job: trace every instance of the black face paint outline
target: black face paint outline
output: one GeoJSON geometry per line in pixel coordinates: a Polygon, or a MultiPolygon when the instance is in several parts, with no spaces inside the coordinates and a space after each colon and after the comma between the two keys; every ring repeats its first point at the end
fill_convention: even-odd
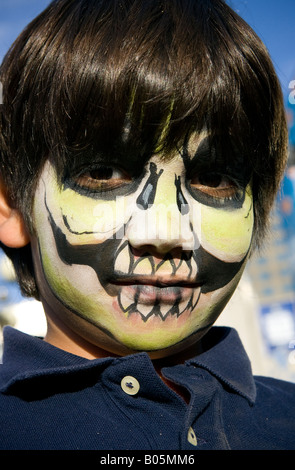
{"type": "MultiPolygon", "coordinates": [[[[48,214],[48,218],[52,231],[58,255],[61,261],[65,264],[70,266],[75,265],[83,265],[91,267],[95,272],[99,282],[108,295],[115,297],[117,295],[118,304],[124,313],[139,313],[144,322],[154,315],[160,318],[164,321],[170,315],[177,315],[178,318],[184,311],[195,309],[201,295],[214,291],[226,286],[235,276],[241,269],[248,255],[248,252],[240,262],[227,263],[218,259],[209,253],[200,245],[198,249],[190,252],[183,252],[181,263],[187,263],[191,275],[192,269],[191,261],[195,262],[198,268],[197,279],[190,279],[190,282],[198,281],[200,288],[198,292],[197,299],[193,300],[197,291],[193,292],[185,308],[180,312],[178,307],[182,299],[177,299],[173,306],[163,315],[157,300],[148,315],[143,315],[137,308],[138,299],[135,295],[134,302],[126,309],[124,309],[120,300],[121,287],[115,284],[119,278],[122,284],[123,279],[127,282],[136,276],[134,272],[137,263],[130,247],[128,240],[121,244],[121,240],[115,236],[101,243],[95,244],[71,245],[62,231],[55,222],[52,214],[47,204],[45,195],[44,199],[48,214]],[[128,246],[130,263],[128,273],[124,273],[119,271],[115,271],[115,266],[116,260],[120,252],[128,246]],[[100,262],[101,259],[109,259],[107,266],[104,262],[103,270],[100,262]],[[212,279],[212,272],[214,272],[214,279],[212,279]]],[[[145,257],[149,258],[153,267],[152,274],[156,276],[157,271],[162,263],[169,261],[171,265],[172,269],[171,277],[176,274],[180,264],[176,267],[172,256],[168,253],[156,269],[152,254],[147,253],[141,256],[141,260],[145,257]]],[[[144,279],[144,274],[140,277],[144,279]]]]}
{"type": "MultiPolygon", "coordinates": [[[[185,303],[177,293],[181,287],[174,286],[176,301],[163,315],[160,302],[156,299],[148,314],[143,314],[138,306],[139,295],[141,287],[135,289],[134,301],[125,309],[120,298],[120,288],[112,283],[120,273],[115,273],[114,269],[117,257],[128,242],[121,244],[121,236],[129,222],[123,226],[108,239],[101,243],[75,246],[70,244],[62,231],[55,223],[52,215],[46,203],[46,194],[45,196],[45,205],[48,211],[50,223],[60,259],[66,264],[88,265],[94,270],[101,285],[110,296],[117,296],[118,304],[123,312],[130,314],[135,313],[140,314],[144,323],[152,316],[160,317],[163,321],[169,316],[175,315],[178,317],[185,311],[194,309],[199,301],[201,293],[205,294],[221,288],[228,284],[240,270],[248,254],[238,263],[226,263],[211,255],[200,246],[188,256],[185,251],[177,268],[173,258],[168,252],[156,269],[152,254],[144,253],[134,264],[132,252],[129,246],[129,254],[130,264],[128,274],[122,273],[126,281],[133,276],[137,264],[144,258],[148,258],[152,268],[152,275],[156,274],[161,265],[169,260],[172,269],[171,276],[175,275],[181,263],[186,262],[190,277],[192,272],[192,260],[199,266],[198,281],[201,285],[198,291],[196,287],[184,308],[179,309],[180,303],[185,303]],[[99,260],[103,256],[108,256],[111,261],[108,268],[103,271],[99,265],[99,260]],[[207,277],[208,272],[215,272],[214,281],[211,276],[207,277]],[[212,268],[208,268],[211,264],[212,268]]],[[[154,204],[159,177],[163,174],[164,169],[159,170],[154,162],[150,162],[149,170],[150,174],[136,201],[138,209],[147,210],[154,204]]],[[[175,174],[176,203],[180,213],[185,216],[189,211],[189,206],[183,194],[181,186],[181,177],[175,174]]],[[[125,196],[136,190],[146,173],[141,179],[128,185],[128,190],[126,194],[126,187],[121,188],[125,196]]],[[[72,230],[65,215],[63,219],[66,229],[76,235],[95,234],[87,231],[79,233],[72,230]]],[[[74,185],[73,187],[64,185],[64,190],[70,187],[76,192],[81,193],[81,187],[74,185]]],[[[184,163],[188,163],[185,155],[181,155],[184,163]]],[[[100,199],[113,199],[110,197],[100,197],[100,199]]]]}
{"type": "Polygon", "coordinates": [[[175,301],[173,305],[163,313],[161,309],[160,301],[156,298],[154,305],[150,307],[148,314],[144,314],[141,310],[142,310],[139,305],[139,299],[141,287],[138,284],[134,298],[134,302],[131,302],[129,306],[126,308],[123,306],[121,298],[121,292],[119,292],[118,297],[118,303],[121,309],[124,313],[128,313],[129,317],[133,313],[139,314],[144,322],[147,322],[149,318],[153,316],[161,318],[162,321],[165,321],[168,316],[175,316],[178,318],[186,311],[193,311],[197,305],[199,301],[201,293],[201,289],[198,289],[198,291],[192,293],[188,301],[186,301],[184,306],[180,310],[181,296],[181,287],[174,287],[175,293],[176,298],[179,293],[179,299],[175,301]]]}
{"type": "MultiPolygon", "coordinates": [[[[210,322],[194,331],[190,334],[179,341],[170,345],[169,346],[157,349],[153,348],[152,349],[144,348],[131,348],[135,351],[141,352],[143,350],[148,353],[156,353],[159,351],[165,351],[178,346],[194,337],[194,336],[202,334],[207,331],[211,329],[215,322],[215,321],[210,322]]],[[[39,257],[44,278],[47,282],[49,288],[53,296],[70,312],[85,321],[84,315],[70,306],[54,291],[49,282],[46,275],[43,263],[42,252],[39,239],[38,243],[39,257]]],[[[90,318],[86,318],[88,323],[96,328],[100,328],[98,329],[120,346],[121,343],[115,335],[106,328],[100,325],[97,325],[96,321],[90,318]]],[[[48,220],[51,226],[53,234],[54,236],[54,227],[60,232],[59,236],[61,236],[67,244],[66,237],[62,232],[56,225],[54,221],[50,211],[46,203],[46,194],[45,197],[45,203],[48,214],[48,220]],[[53,221],[53,224],[50,222],[53,221]]],[[[110,295],[114,296],[118,294],[110,288],[106,292],[110,295]]],[[[66,262],[62,260],[62,257],[59,258],[68,265],[76,264],[71,262],[66,262]]],[[[108,248],[110,252],[110,243],[108,243],[108,248]]],[[[121,242],[118,240],[115,241],[119,244],[121,242]]],[[[56,247],[58,251],[58,247],[56,243],[56,247]]],[[[112,241],[110,240],[107,241],[110,242],[112,241]]]]}
{"type": "Polygon", "coordinates": [[[115,266],[116,259],[125,248],[128,247],[130,260],[128,272],[127,274],[119,271],[109,280],[114,281],[119,275],[120,279],[123,274],[126,279],[134,277],[134,271],[138,263],[141,262],[144,257],[148,258],[153,269],[151,275],[155,276],[164,262],[170,262],[172,270],[171,277],[175,276],[182,263],[187,263],[189,274],[188,278],[190,278],[192,283],[197,279],[191,279],[191,275],[193,270],[192,265],[192,261],[197,265],[197,271],[198,283],[202,284],[201,289],[202,293],[208,293],[219,289],[226,286],[240,270],[248,256],[248,251],[241,261],[237,262],[227,262],[220,260],[209,253],[200,245],[197,249],[182,253],[180,263],[176,266],[174,262],[174,257],[169,253],[167,253],[157,267],[155,265],[153,255],[147,252],[142,255],[140,259],[136,261],[129,244],[128,239],[122,244],[117,249],[112,265],[115,266]],[[217,274],[218,280],[213,280],[211,275],[214,271],[214,279],[217,274]],[[212,278],[210,280],[208,276],[212,278]]]}
{"type": "MultiPolygon", "coordinates": [[[[157,174],[157,165],[152,161],[149,168],[150,174],[140,194],[137,198],[136,203],[138,208],[142,210],[148,210],[154,203],[157,188],[158,180],[165,170],[161,169],[157,174]]],[[[63,190],[70,189],[74,191],[83,196],[92,197],[92,195],[88,193],[87,189],[80,186],[76,184],[72,179],[66,178],[63,185],[63,190]]],[[[135,183],[129,185],[133,187],[130,187],[127,191],[125,186],[122,186],[123,194],[118,194],[118,190],[116,190],[116,197],[121,195],[126,196],[137,190],[141,182],[145,175],[143,174],[142,178],[135,183]]],[[[66,216],[62,214],[63,221],[66,227],[72,234],[79,235],[85,235],[98,234],[98,232],[88,232],[90,231],[79,232],[72,230],[66,216]]],[[[110,200],[114,198],[109,196],[105,198],[101,196],[101,200],[110,200]]],[[[122,230],[119,230],[119,234],[124,233],[122,230]]],[[[94,199],[98,199],[98,197],[93,197],[94,199]]],[[[47,206],[46,201],[45,202],[45,206],[47,206]]]]}
{"type": "MultiPolygon", "coordinates": [[[[133,180],[129,183],[121,184],[123,185],[115,189],[105,190],[96,190],[81,186],[77,184],[73,178],[66,176],[63,180],[63,190],[70,189],[79,194],[90,198],[96,200],[100,200],[111,201],[115,200],[118,196],[127,196],[135,192],[136,192],[142,181],[145,176],[145,172],[142,172],[141,176],[133,180]]],[[[89,167],[84,169],[84,172],[90,169],[89,167]]],[[[105,164],[105,166],[113,166],[110,164],[105,164]]],[[[93,164],[93,169],[95,166],[93,164]]]]}
{"type": "Polygon", "coordinates": [[[243,172],[243,177],[241,178],[234,174],[220,171],[216,162],[215,148],[210,146],[210,145],[208,136],[200,142],[194,155],[190,157],[188,149],[189,140],[189,136],[187,136],[181,149],[177,150],[184,163],[187,174],[190,174],[195,164],[198,164],[200,174],[204,171],[219,174],[223,176],[227,176],[235,182],[240,179],[242,179],[241,183],[237,183],[237,192],[233,197],[221,199],[211,196],[191,186],[188,178],[185,181],[185,186],[190,195],[198,202],[202,204],[216,209],[233,210],[241,209],[245,201],[246,193],[246,188],[251,179],[251,175],[243,172]],[[211,170],[212,166],[214,166],[215,170],[211,170]]]}
{"type": "MultiPolygon", "coordinates": [[[[141,193],[138,197],[136,202],[139,209],[144,210],[148,210],[154,203],[157,187],[158,182],[160,177],[163,173],[165,169],[161,169],[157,174],[157,165],[151,161],[150,166],[150,175],[141,193]]],[[[183,215],[189,214],[189,206],[183,194],[181,187],[181,177],[176,175],[175,174],[176,201],[179,211],[183,215]]]]}
{"type": "Polygon", "coordinates": [[[230,210],[234,211],[242,208],[245,201],[246,193],[246,189],[242,188],[237,189],[237,193],[233,197],[229,198],[224,201],[221,199],[216,198],[205,193],[191,186],[187,180],[185,184],[188,191],[193,198],[198,202],[203,205],[217,209],[230,210]]]}
{"type": "Polygon", "coordinates": [[[154,162],[150,162],[150,175],[141,193],[138,197],[136,202],[138,208],[142,210],[146,210],[154,204],[158,181],[164,171],[162,168],[157,174],[157,166],[154,162]]]}
{"type": "Polygon", "coordinates": [[[177,191],[177,204],[179,211],[182,215],[185,215],[189,213],[189,206],[183,194],[181,187],[181,177],[175,175],[175,184],[177,191]]]}

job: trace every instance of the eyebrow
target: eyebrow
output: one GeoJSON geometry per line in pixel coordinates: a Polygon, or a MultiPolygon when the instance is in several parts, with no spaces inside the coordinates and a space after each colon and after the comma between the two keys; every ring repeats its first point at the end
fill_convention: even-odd
{"type": "Polygon", "coordinates": [[[213,145],[211,144],[209,136],[208,136],[203,139],[200,142],[194,155],[191,157],[188,147],[189,142],[187,138],[180,152],[182,157],[186,168],[188,168],[197,164],[201,166],[204,164],[209,165],[215,161],[216,161],[216,151],[213,145]]]}
{"type": "Polygon", "coordinates": [[[216,158],[216,153],[215,149],[211,144],[209,138],[210,137],[205,137],[200,143],[194,155],[191,160],[193,161],[197,159],[200,160],[211,158],[211,159],[216,158]]]}
{"type": "Polygon", "coordinates": [[[186,139],[182,149],[180,151],[180,155],[182,156],[186,170],[188,173],[192,170],[205,171],[211,170],[228,174],[235,178],[244,186],[249,183],[252,175],[252,170],[243,153],[235,152],[233,145],[231,148],[227,148],[225,143],[225,147],[219,150],[208,134],[200,142],[193,156],[191,156],[188,147],[189,139],[186,139]]]}
{"type": "Polygon", "coordinates": [[[127,148],[114,146],[106,149],[96,149],[94,148],[83,151],[79,151],[79,153],[71,153],[64,163],[64,170],[65,176],[69,176],[80,171],[82,171],[86,168],[90,168],[96,165],[116,165],[123,168],[132,170],[136,173],[141,173],[151,155],[145,155],[132,149],[128,150],[127,148]]]}

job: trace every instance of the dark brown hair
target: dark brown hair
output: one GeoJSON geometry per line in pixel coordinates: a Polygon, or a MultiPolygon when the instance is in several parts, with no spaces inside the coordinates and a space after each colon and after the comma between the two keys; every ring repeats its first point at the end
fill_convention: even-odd
{"type": "MultiPolygon", "coordinates": [[[[144,159],[156,152],[166,156],[176,147],[181,146],[190,134],[207,128],[214,153],[228,165],[242,166],[252,179],[253,185],[255,220],[255,243],[259,244],[267,226],[267,219],[280,181],[286,158],[287,136],[284,109],[280,86],[265,46],[247,24],[223,0],[54,0],[22,33],[7,53],[0,70],[4,101],[0,108],[0,161],[1,176],[12,204],[22,212],[28,226],[32,230],[31,212],[34,189],[44,163],[49,157],[62,175],[66,165],[87,153],[90,159],[97,151],[116,153],[122,158],[132,154],[144,159]]],[[[26,295],[37,296],[29,246],[19,250],[4,249],[13,260],[22,290],[26,295]]]]}

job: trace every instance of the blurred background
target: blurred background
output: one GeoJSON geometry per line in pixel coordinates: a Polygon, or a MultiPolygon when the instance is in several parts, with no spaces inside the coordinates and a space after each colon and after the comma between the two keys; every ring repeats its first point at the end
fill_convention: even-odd
{"type": "MultiPolygon", "coordinates": [[[[271,232],[263,250],[251,259],[239,286],[232,299],[216,324],[234,326],[238,331],[251,360],[254,374],[268,375],[295,382],[295,155],[295,29],[294,25],[295,9],[295,0],[228,0],[228,4],[246,20],[264,41],[270,53],[282,86],[289,127],[289,158],[288,167],[272,215],[271,232]]],[[[20,294],[11,265],[0,250],[0,361],[2,353],[2,330],[5,325],[11,325],[26,333],[42,337],[46,331],[46,324],[41,303],[23,298],[20,294]]],[[[50,0],[0,0],[0,62],[11,44],[26,25],[31,20],[49,4],[50,0]]]]}

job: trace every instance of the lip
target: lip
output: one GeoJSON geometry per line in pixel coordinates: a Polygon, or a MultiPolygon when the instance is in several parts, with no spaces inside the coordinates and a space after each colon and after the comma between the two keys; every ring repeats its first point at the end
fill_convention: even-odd
{"type": "Polygon", "coordinates": [[[131,276],[125,276],[121,278],[117,278],[111,281],[112,284],[120,286],[129,286],[133,285],[144,286],[153,286],[159,288],[175,287],[184,288],[194,288],[201,287],[202,283],[200,282],[192,281],[174,276],[172,277],[170,275],[158,277],[143,275],[139,277],[130,275],[131,276]]]}
{"type": "Polygon", "coordinates": [[[147,276],[135,277],[129,276],[131,277],[125,277],[121,279],[117,279],[114,283],[125,295],[131,299],[136,299],[137,303],[148,304],[156,303],[171,304],[188,300],[192,295],[194,289],[200,288],[200,283],[193,282],[193,283],[186,280],[169,276],[170,277],[164,277],[158,278],[147,276]]]}

